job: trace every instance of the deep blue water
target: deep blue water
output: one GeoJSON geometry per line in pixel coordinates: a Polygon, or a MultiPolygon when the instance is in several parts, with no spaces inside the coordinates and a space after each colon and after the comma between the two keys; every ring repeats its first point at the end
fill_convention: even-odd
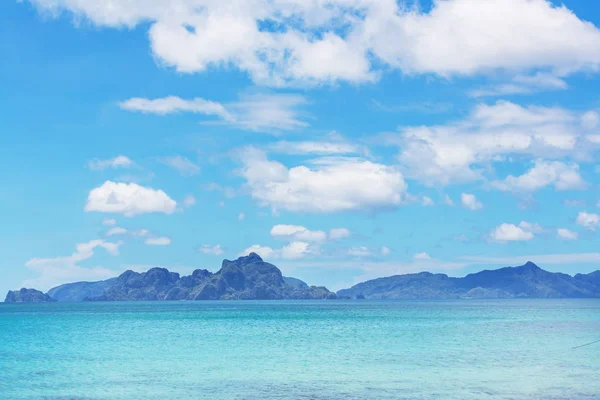
{"type": "Polygon", "coordinates": [[[576,349],[572,347],[600,339],[600,300],[495,300],[491,301],[418,301],[197,302],[30,304],[0,304],[0,399],[61,399],[208,399],[328,399],[600,399],[600,343],[576,349]]]}

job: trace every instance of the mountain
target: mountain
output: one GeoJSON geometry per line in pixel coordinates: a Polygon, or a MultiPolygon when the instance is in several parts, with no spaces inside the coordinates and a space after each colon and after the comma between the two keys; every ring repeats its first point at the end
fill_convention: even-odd
{"type": "Polygon", "coordinates": [[[297,287],[301,287],[305,288],[308,287],[308,284],[307,284],[303,281],[299,279],[291,277],[285,277],[284,275],[283,279],[286,284],[292,286],[297,287]]]}
{"type": "Polygon", "coordinates": [[[80,282],[64,284],[53,288],[48,291],[48,295],[60,302],[77,302],[82,301],[86,298],[101,296],[107,288],[113,285],[117,278],[112,278],[107,280],[95,282],[80,282]]]}
{"type": "Polygon", "coordinates": [[[23,288],[17,291],[9,291],[6,296],[5,303],[36,303],[51,302],[55,302],[56,300],[40,291],[33,289],[29,289],[23,288]]]}
{"type": "Polygon", "coordinates": [[[189,276],[182,276],[163,268],[153,268],[143,273],[128,271],[115,278],[97,282],[80,282],[62,285],[51,289],[48,294],[59,301],[119,301],[142,300],[150,301],[165,300],[272,299],[317,299],[336,298],[335,294],[323,287],[309,286],[299,279],[282,276],[281,271],[273,265],[265,262],[255,252],[234,261],[224,260],[220,270],[215,274],[203,269],[196,270],[189,276]]]}
{"type": "Polygon", "coordinates": [[[434,274],[427,272],[394,276],[367,281],[337,292],[339,298],[391,299],[441,299],[464,298],[581,298],[600,297],[600,271],[572,276],[560,273],[551,273],[540,268],[531,261],[522,266],[516,267],[508,267],[495,270],[486,270],[459,278],[448,277],[444,274],[434,274]]]}

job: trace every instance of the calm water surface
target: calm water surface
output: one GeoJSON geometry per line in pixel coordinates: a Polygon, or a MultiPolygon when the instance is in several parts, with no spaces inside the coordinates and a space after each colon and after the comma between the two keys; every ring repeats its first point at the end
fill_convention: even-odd
{"type": "Polygon", "coordinates": [[[384,302],[356,301],[275,302],[82,303],[66,304],[0,304],[0,399],[21,399],[69,400],[91,399],[191,399],[208,400],[231,399],[376,400],[399,399],[600,399],[600,343],[576,349],[572,347],[600,339],[600,300],[509,300],[505,301],[384,302]]]}

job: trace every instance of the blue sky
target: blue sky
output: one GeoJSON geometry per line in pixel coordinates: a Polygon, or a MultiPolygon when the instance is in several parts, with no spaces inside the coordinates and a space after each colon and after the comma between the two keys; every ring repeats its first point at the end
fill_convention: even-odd
{"type": "Polygon", "coordinates": [[[600,6],[593,2],[569,0],[559,4],[540,0],[403,2],[362,0],[229,2],[206,0],[108,2],[95,0],[31,0],[0,3],[0,83],[0,159],[3,169],[0,191],[2,249],[0,291],[29,286],[46,290],[59,283],[108,278],[128,269],[141,271],[159,265],[184,274],[201,267],[216,271],[223,260],[254,250],[289,275],[337,289],[374,277],[427,270],[460,276],[477,270],[534,261],[547,270],[574,273],[598,270],[599,186],[600,104],[598,96],[600,56],[600,6]]]}

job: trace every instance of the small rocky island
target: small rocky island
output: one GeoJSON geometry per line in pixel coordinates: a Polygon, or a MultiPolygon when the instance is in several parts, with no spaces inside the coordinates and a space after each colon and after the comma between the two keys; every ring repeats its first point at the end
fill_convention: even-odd
{"type": "Polygon", "coordinates": [[[14,291],[9,291],[4,302],[9,303],[36,303],[53,302],[57,301],[47,294],[45,294],[39,290],[22,288],[22,289],[14,291]]]}

